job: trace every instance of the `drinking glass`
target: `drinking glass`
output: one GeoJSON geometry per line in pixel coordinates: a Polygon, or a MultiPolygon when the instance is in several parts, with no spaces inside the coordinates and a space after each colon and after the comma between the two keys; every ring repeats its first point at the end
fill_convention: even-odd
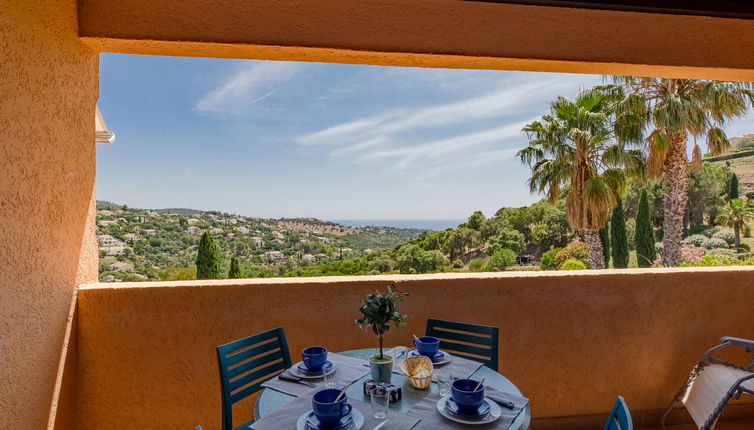
{"type": "Polygon", "coordinates": [[[382,420],[386,418],[388,414],[389,396],[389,392],[386,386],[380,384],[374,387],[371,392],[371,403],[373,412],[373,416],[377,419],[382,420]]]}
{"type": "Polygon", "coordinates": [[[331,373],[326,373],[324,376],[324,386],[327,388],[336,388],[338,385],[338,376],[339,370],[337,365],[333,364],[333,368],[331,373]]]}
{"type": "Polygon", "coordinates": [[[456,378],[453,376],[446,372],[437,372],[437,380],[439,391],[439,393],[443,396],[449,395],[451,392],[451,387],[452,383],[456,378]]]}

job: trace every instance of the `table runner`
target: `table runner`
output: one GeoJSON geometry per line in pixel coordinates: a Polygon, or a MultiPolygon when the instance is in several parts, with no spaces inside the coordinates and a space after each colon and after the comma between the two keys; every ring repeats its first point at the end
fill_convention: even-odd
{"type": "MultiPolygon", "coordinates": [[[[444,364],[437,366],[433,366],[435,375],[441,371],[458,379],[468,378],[476,372],[482,365],[481,363],[451,354],[451,358],[449,363],[444,364]]],[[[404,346],[396,346],[385,353],[396,358],[393,369],[393,372],[399,374],[403,374],[399,367],[399,362],[405,358],[405,351],[410,349],[404,346]]],[[[437,380],[434,375],[432,380],[437,380]]]]}
{"type": "MultiPolygon", "coordinates": [[[[420,420],[413,416],[391,409],[390,409],[387,417],[388,423],[379,429],[382,430],[409,430],[414,429],[417,424],[420,420]]],[[[365,423],[361,430],[371,430],[385,420],[379,420],[373,417],[371,405],[370,403],[349,399],[349,402],[364,415],[365,423]]]]}
{"type": "MultiPolygon", "coordinates": [[[[312,399],[315,389],[312,392],[299,397],[289,404],[252,424],[249,428],[255,430],[295,430],[297,422],[302,415],[312,410],[312,399]]],[[[420,420],[417,418],[391,409],[388,415],[389,422],[380,429],[382,430],[412,430],[420,420]]],[[[354,409],[358,409],[364,417],[365,423],[361,430],[368,430],[372,429],[382,421],[375,419],[372,414],[371,404],[353,399],[348,399],[348,403],[352,405],[354,409]]]]}
{"type": "MultiPolygon", "coordinates": [[[[335,353],[328,353],[328,359],[338,366],[338,388],[352,383],[369,373],[369,368],[364,364],[368,363],[364,360],[335,353]]],[[[311,387],[307,385],[295,382],[283,381],[275,377],[262,384],[263,387],[273,389],[294,396],[301,396],[313,390],[324,387],[324,378],[306,379],[306,381],[315,384],[316,388],[311,387]]],[[[286,370],[287,374],[291,376],[289,370],[286,370]]]]}
{"type": "MultiPolygon", "coordinates": [[[[456,423],[442,416],[438,411],[436,406],[438,401],[442,396],[438,393],[434,393],[424,398],[406,413],[421,420],[414,430],[458,429],[459,430],[463,429],[467,430],[471,427],[467,424],[456,423]]],[[[514,394],[501,392],[490,387],[485,387],[485,394],[487,397],[499,400],[513,402],[515,406],[513,410],[501,407],[502,413],[501,417],[494,422],[484,425],[477,425],[472,427],[481,430],[505,430],[509,429],[512,423],[528,403],[528,399],[522,397],[514,394]]]]}

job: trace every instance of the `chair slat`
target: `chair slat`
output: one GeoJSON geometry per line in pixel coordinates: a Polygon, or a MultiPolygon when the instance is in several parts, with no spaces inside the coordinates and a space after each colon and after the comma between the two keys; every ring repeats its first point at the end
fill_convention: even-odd
{"type": "Polygon", "coordinates": [[[427,321],[426,335],[436,337],[441,340],[440,348],[447,350],[456,355],[482,363],[493,370],[497,371],[499,363],[499,331],[498,327],[442,320],[431,318],[427,321]]]}
{"type": "Polygon", "coordinates": [[[435,327],[448,329],[489,335],[493,335],[498,331],[498,327],[466,323],[434,319],[429,319],[428,322],[434,322],[435,327]]]}
{"type": "Polygon", "coordinates": [[[282,352],[279,349],[271,353],[250,360],[228,370],[228,378],[232,379],[242,374],[262,365],[275,361],[282,360],[283,356],[282,352]]]}
{"type": "Polygon", "coordinates": [[[231,355],[227,355],[225,363],[226,367],[231,367],[236,364],[253,357],[276,349],[279,349],[280,345],[277,341],[269,341],[269,342],[253,347],[231,355]]]}
{"type": "Polygon", "coordinates": [[[434,333],[434,337],[442,339],[446,339],[453,340],[487,346],[492,346],[492,337],[480,336],[471,334],[461,333],[443,330],[435,328],[434,333]]]}
{"type": "Polygon", "coordinates": [[[282,361],[276,362],[241,376],[234,380],[230,381],[229,387],[230,391],[234,391],[248,384],[249,383],[264,377],[272,375],[276,371],[286,369],[282,361]]]}
{"type": "Polygon", "coordinates": [[[228,354],[258,343],[273,339],[276,339],[277,335],[274,329],[264,332],[234,341],[217,347],[218,351],[222,352],[225,355],[229,355],[228,354]]]}
{"type": "Polygon", "coordinates": [[[463,344],[441,340],[440,345],[441,350],[448,350],[452,353],[454,351],[463,352],[484,357],[489,358],[491,353],[490,349],[476,346],[463,344]]]}

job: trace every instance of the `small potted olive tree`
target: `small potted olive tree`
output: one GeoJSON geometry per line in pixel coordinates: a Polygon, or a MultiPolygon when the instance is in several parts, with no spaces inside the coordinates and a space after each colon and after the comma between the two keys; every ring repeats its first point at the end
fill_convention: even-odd
{"type": "Polygon", "coordinates": [[[390,328],[392,323],[397,327],[403,327],[407,324],[402,322],[407,316],[398,312],[398,303],[404,302],[408,293],[400,293],[392,289],[396,286],[392,284],[387,286],[387,293],[383,294],[378,291],[374,294],[368,294],[364,299],[359,310],[362,316],[354,322],[361,328],[370,327],[379,338],[379,354],[369,358],[370,367],[372,379],[378,382],[390,383],[391,378],[393,362],[393,357],[383,354],[384,335],[390,328]]]}

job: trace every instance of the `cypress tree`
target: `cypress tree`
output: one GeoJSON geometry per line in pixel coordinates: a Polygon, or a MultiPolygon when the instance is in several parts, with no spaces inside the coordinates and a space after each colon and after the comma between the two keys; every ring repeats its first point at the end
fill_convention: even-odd
{"type": "Polygon", "coordinates": [[[610,259],[610,241],[609,224],[607,221],[604,226],[599,230],[602,249],[603,253],[604,265],[607,269],[609,267],[610,259]]]}
{"type": "Polygon", "coordinates": [[[230,263],[230,267],[228,275],[229,280],[230,279],[237,279],[242,277],[238,258],[234,257],[232,257],[230,263]]]}
{"type": "Polygon", "coordinates": [[[610,225],[610,236],[613,264],[613,268],[625,268],[628,266],[629,256],[628,241],[624,215],[621,199],[618,199],[617,204],[612,213],[610,225]]]}
{"type": "Polygon", "coordinates": [[[738,199],[739,197],[739,181],[736,174],[734,173],[733,172],[730,183],[729,196],[729,200],[738,199]]]}
{"type": "Polygon", "coordinates": [[[204,232],[201,237],[196,261],[197,275],[197,279],[221,279],[221,261],[219,248],[209,232],[204,232]]]}
{"type": "Polygon", "coordinates": [[[635,244],[637,255],[637,263],[639,267],[650,267],[656,256],[656,252],[654,240],[654,236],[650,216],[650,211],[647,194],[646,190],[642,190],[636,217],[635,244]]]}

